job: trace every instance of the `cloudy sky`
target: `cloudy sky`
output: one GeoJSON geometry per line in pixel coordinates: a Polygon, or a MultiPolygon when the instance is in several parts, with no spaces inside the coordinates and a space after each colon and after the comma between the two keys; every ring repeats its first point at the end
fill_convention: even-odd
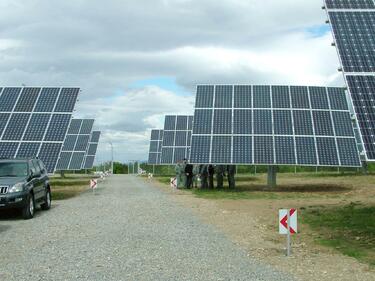
{"type": "Polygon", "coordinates": [[[79,86],[82,90],[75,117],[96,118],[96,128],[104,132],[98,155],[99,162],[110,158],[108,141],[113,141],[115,149],[115,160],[122,161],[147,159],[149,137],[151,128],[162,128],[164,114],[192,114],[195,88],[198,83],[238,83],[343,86],[342,76],[337,72],[338,60],[335,49],[331,47],[332,37],[329,28],[324,24],[326,17],[321,0],[106,0],[0,0],[0,84],[6,86],[19,86],[23,84],[30,86],[79,86]]]}

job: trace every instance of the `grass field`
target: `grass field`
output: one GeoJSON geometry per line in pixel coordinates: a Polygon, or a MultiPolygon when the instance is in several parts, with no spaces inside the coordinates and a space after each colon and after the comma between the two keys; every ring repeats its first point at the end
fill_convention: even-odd
{"type": "Polygon", "coordinates": [[[71,198],[76,196],[80,194],[89,188],[89,180],[92,179],[92,176],[82,175],[69,176],[62,178],[57,176],[51,177],[50,181],[52,192],[52,196],[53,200],[63,200],[71,198]]]}
{"type": "MultiPolygon", "coordinates": [[[[301,222],[311,230],[316,243],[336,249],[344,254],[355,258],[362,262],[375,266],[375,174],[364,175],[359,173],[348,172],[344,173],[332,172],[328,173],[314,173],[278,174],[278,187],[270,191],[266,185],[266,174],[260,174],[251,176],[245,175],[236,175],[236,190],[230,191],[224,185],[224,190],[205,190],[195,189],[187,191],[192,193],[196,197],[209,200],[220,200],[224,202],[239,200],[239,204],[244,204],[248,200],[266,202],[274,202],[280,205],[285,201],[289,204],[298,206],[301,210],[301,222]]],[[[161,183],[169,185],[170,176],[166,177],[156,177],[161,183]]]]}

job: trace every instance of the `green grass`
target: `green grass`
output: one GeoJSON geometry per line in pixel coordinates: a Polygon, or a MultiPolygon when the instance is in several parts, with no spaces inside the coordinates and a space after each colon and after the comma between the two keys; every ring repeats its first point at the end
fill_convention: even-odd
{"type": "Polygon", "coordinates": [[[362,262],[375,266],[375,206],[362,206],[353,203],[345,207],[327,208],[313,208],[303,211],[302,216],[303,222],[309,225],[319,236],[315,239],[320,244],[334,248],[346,255],[353,257],[362,262]]]}
{"type": "Polygon", "coordinates": [[[51,177],[50,182],[52,193],[52,200],[65,200],[77,196],[83,192],[83,191],[87,190],[89,185],[89,180],[93,177],[85,176],[76,176],[72,177],[68,177],[64,178],[58,177],[51,177]]]}

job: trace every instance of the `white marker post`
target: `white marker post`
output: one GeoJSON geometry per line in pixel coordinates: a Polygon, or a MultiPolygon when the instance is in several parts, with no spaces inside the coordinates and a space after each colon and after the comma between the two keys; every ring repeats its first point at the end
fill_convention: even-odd
{"type": "Polygon", "coordinates": [[[296,234],[297,232],[297,210],[295,209],[281,209],[283,210],[279,210],[279,233],[285,235],[287,235],[287,240],[286,255],[289,256],[291,255],[291,234],[296,234]]]}

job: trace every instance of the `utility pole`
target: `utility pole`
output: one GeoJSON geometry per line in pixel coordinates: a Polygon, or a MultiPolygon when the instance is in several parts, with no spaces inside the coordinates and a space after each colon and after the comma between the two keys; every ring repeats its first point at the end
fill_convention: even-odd
{"type": "Polygon", "coordinates": [[[113,143],[110,141],[109,143],[111,147],[111,174],[114,174],[114,154],[113,147],[113,143]]]}

